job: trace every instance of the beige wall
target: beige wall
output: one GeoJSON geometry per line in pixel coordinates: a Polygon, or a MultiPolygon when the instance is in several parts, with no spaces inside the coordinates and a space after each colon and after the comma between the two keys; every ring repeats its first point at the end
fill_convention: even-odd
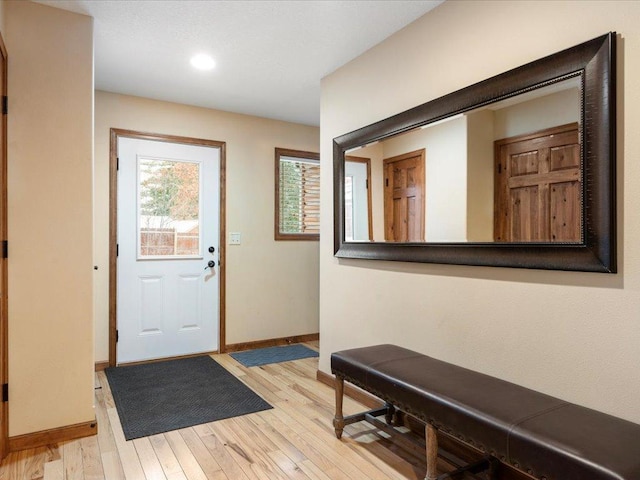
{"type": "Polygon", "coordinates": [[[638,364],[640,341],[640,217],[636,213],[640,208],[640,92],[635,86],[640,75],[640,2],[558,2],[448,1],[322,81],[321,148],[323,170],[320,310],[321,370],[330,372],[329,353],[340,349],[387,342],[394,343],[640,423],[640,371],[638,364]],[[619,273],[615,275],[355,260],[339,260],[333,257],[331,159],[332,138],[500,73],[613,30],[620,33],[619,129],[618,168],[619,273]]]}
{"type": "Polygon", "coordinates": [[[1,31],[4,39],[5,33],[5,11],[5,6],[6,0],[0,0],[0,33],[1,31]]]}
{"type": "Polygon", "coordinates": [[[92,234],[93,23],[91,18],[28,2],[14,1],[5,3],[5,30],[3,34],[9,54],[8,84],[9,100],[8,133],[8,238],[10,246],[9,271],[9,381],[10,386],[9,435],[13,436],[93,420],[93,301],[92,234]]]}
{"type": "Polygon", "coordinates": [[[319,128],[230,113],[98,91],[96,95],[95,116],[95,263],[100,267],[96,274],[95,302],[96,308],[96,361],[108,360],[108,202],[109,128],[117,128],[226,141],[227,232],[241,232],[242,245],[227,247],[226,343],[230,344],[318,332],[319,281],[318,276],[318,241],[274,241],[274,147],[319,151],[319,128]]]}

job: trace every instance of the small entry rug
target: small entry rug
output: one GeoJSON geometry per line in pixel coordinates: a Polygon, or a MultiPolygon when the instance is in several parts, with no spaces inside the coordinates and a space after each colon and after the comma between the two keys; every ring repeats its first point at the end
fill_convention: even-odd
{"type": "Polygon", "coordinates": [[[227,418],[243,415],[272,408],[269,404],[209,356],[203,356],[131,366],[109,368],[105,370],[125,436],[128,440],[227,418]]]}
{"type": "Polygon", "coordinates": [[[319,356],[317,352],[303,345],[295,344],[294,345],[280,346],[258,349],[234,353],[230,354],[232,357],[246,367],[250,367],[283,362],[319,356]]]}

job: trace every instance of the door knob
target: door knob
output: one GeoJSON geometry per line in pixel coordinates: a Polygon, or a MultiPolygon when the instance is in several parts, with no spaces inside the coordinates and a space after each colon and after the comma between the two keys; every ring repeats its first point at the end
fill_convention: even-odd
{"type": "Polygon", "coordinates": [[[215,247],[211,246],[208,249],[208,250],[210,253],[214,253],[215,251],[215,247]]]}
{"type": "Polygon", "coordinates": [[[208,268],[214,268],[215,266],[215,262],[214,260],[210,260],[209,262],[208,260],[207,267],[206,265],[205,270],[208,268]]]}

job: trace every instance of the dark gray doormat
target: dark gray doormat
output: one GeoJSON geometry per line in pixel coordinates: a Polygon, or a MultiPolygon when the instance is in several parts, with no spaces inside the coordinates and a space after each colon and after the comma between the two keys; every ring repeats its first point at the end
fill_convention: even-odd
{"type": "Polygon", "coordinates": [[[294,345],[280,346],[258,349],[234,353],[230,354],[232,357],[246,367],[258,366],[273,363],[277,363],[319,356],[317,352],[303,345],[295,344],[294,345]]]}
{"type": "Polygon", "coordinates": [[[109,368],[105,370],[125,436],[128,440],[227,418],[243,415],[272,408],[270,405],[210,357],[202,356],[140,365],[109,368]]]}

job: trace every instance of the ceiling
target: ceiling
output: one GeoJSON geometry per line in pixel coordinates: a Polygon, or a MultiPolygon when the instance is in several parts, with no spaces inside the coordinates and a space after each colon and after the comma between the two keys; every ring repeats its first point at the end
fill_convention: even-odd
{"type": "Polygon", "coordinates": [[[435,7],[445,0],[254,1],[165,0],[38,0],[39,3],[92,16],[94,20],[96,89],[318,126],[320,118],[320,80],[324,77],[435,7]],[[190,56],[200,52],[210,53],[218,64],[211,72],[197,71],[189,65],[190,56]]]}

